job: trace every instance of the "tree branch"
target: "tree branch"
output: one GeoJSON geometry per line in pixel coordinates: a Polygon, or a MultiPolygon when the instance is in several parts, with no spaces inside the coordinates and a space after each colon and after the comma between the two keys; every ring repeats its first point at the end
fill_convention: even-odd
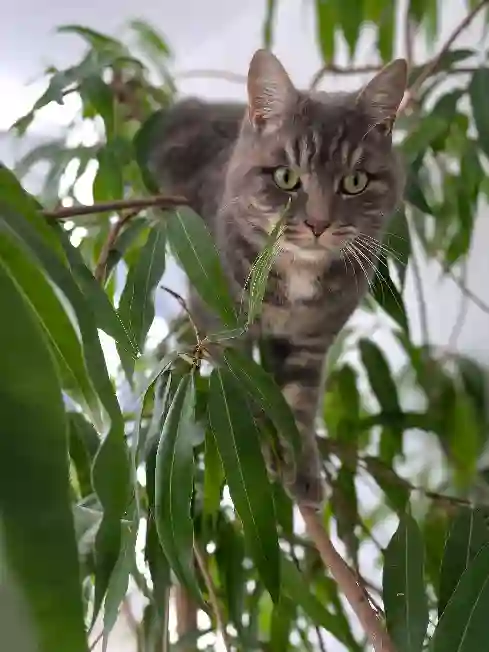
{"type": "Polygon", "coordinates": [[[197,544],[194,541],[194,552],[198,565],[203,577],[209,596],[209,601],[216,620],[218,630],[220,631],[226,652],[231,652],[231,645],[226,631],[224,618],[222,614],[213,581],[208,570],[204,555],[200,550],[197,544]]]}
{"type": "Polygon", "coordinates": [[[118,221],[111,226],[109,233],[102,247],[94,274],[95,277],[99,282],[103,284],[105,280],[107,265],[110,254],[121,231],[126,223],[136,215],[139,212],[137,210],[129,213],[124,216],[121,216],[118,221]]]}
{"type": "Polygon", "coordinates": [[[431,76],[438,66],[443,56],[450,48],[459,36],[469,25],[483,7],[489,5],[489,0],[481,0],[466,16],[453,31],[444,44],[436,56],[427,64],[422,72],[417,78],[411,87],[406,93],[398,109],[398,115],[404,112],[406,108],[415,97],[423,83],[431,76]]]}
{"type": "Polygon", "coordinates": [[[63,207],[50,211],[43,211],[43,215],[48,219],[61,220],[68,219],[79,216],[107,212],[118,212],[126,209],[139,211],[145,208],[155,207],[163,209],[168,209],[184,205],[188,205],[188,201],[184,196],[156,195],[155,196],[102,202],[95,203],[91,205],[77,205],[69,207],[63,207]]]}
{"type": "Polygon", "coordinates": [[[336,550],[333,545],[316,512],[307,507],[299,505],[299,509],[304,520],[309,535],[316,547],[327,570],[329,570],[357,616],[375,652],[396,652],[394,645],[381,620],[369,601],[367,593],[360,585],[355,575],[336,550]]]}

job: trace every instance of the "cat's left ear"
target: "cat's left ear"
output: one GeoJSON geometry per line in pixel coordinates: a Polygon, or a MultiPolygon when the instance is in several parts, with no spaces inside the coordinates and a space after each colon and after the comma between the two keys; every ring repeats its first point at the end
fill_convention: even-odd
{"type": "Polygon", "coordinates": [[[375,125],[385,125],[389,131],[395,121],[396,115],[404,95],[407,85],[408,70],[406,59],[396,59],[382,69],[362,90],[358,96],[357,101],[362,104],[367,113],[372,119],[375,125]]]}
{"type": "Polygon", "coordinates": [[[247,83],[250,121],[254,127],[272,130],[279,127],[286,115],[297,99],[297,92],[290,79],[285,69],[277,58],[269,50],[261,49],[255,52],[250,64],[247,83]]]}

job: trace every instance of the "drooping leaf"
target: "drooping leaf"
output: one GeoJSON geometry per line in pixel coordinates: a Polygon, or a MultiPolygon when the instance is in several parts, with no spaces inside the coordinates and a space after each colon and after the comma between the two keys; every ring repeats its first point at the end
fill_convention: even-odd
{"type": "Polygon", "coordinates": [[[204,477],[204,487],[203,510],[204,518],[209,518],[215,521],[219,511],[224,478],[224,474],[215,439],[211,432],[207,431],[205,437],[204,477]]]}
{"type": "Polygon", "coordinates": [[[236,525],[224,519],[220,519],[216,537],[216,546],[215,557],[218,567],[220,582],[225,598],[230,620],[240,635],[243,629],[242,614],[245,607],[244,603],[246,591],[245,550],[245,542],[242,534],[236,525]]]}
{"type": "Polygon", "coordinates": [[[259,437],[253,418],[240,386],[230,371],[223,369],[215,369],[212,373],[210,383],[209,410],[209,419],[223,465],[232,498],[243,525],[247,545],[261,577],[275,603],[278,599],[280,583],[278,544],[275,515],[271,489],[261,451],[259,437]]]}
{"type": "Polygon", "coordinates": [[[292,600],[282,595],[279,603],[274,605],[271,618],[270,640],[269,649],[273,652],[286,652],[290,649],[289,644],[290,636],[296,615],[296,606],[292,600]]]}
{"type": "Polygon", "coordinates": [[[364,458],[367,469],[386,496],[388,502],[393,509],[400,515],[404,514],[409,498],[411,489],[409,483],[398,475],[395,471],[386,464],[381,459],[369,456],[364,458]]]}
{"type": "Polygon", "coordinates": [[[355,474],[347,465],[343,464],[340,469],[332,487],[331,504],[333,509],[337,527],[337,532],[338,536],[343,542],[350,558],[356,562],[359,548],[359,541],[355,530],[359,522],[357,494],[355,484],[355,474]]]}
{"type": "MultiPolygon", "coordinates": [[[[151,229],[145,244],[141,249],[139,256],[129,270],[126,282],[121,295],[118,311],[120,319],[124,323],[135,338],[136,344],[139,350],[143,350],[146,337],[153,321],[155,312],[154,305],[154,291],[164,272],[166,257],[166,240],[164,227],[155,224],[151,229]]],[[[132,373],[132,368],[127,371],[132,373]]]]}
{"type": "Polygon", "coordinates": [[[348,45],[349,50],[350,60],[354,57],[363,19],[363,3],[356,0],[343,0],[337,4],[337,9],[339,21],[343,34],[348,45]]]}
{"type": "Polygon", "coordinates": [[[301,607],[316,625],[324,628],[349,649],[350,641],[350,637],[345,634],[335,615],[326,608],[311,591],[306,580],[294,563],[282,555],[281,560],[281,570],[283,586],[283,592],[291,599],[293,603],[301,607]]]}
{"type": "MultiPolygon", "coordinates": [[[[443,52],[437,62],[436,66],[431,74],[437,74],[453,68],[455,63],[459,63],[475,55],[475,50],[465,49],[450,49],[450,50],[443,52]]],[[[420,66],[414,66],[409,74],[408,86],[412,86],[420,75],[425,74],[426,68],[432,63],[429,62],[420,66]]]]}
{"type": "Polygon", "coordinates": [[[403,299],[401,294],[392,280],[385,255],[381,252],[379,255],[379,263],[378,268],[382,276],[376,273],[372,286],[372,293],[379,306],[404,330],[409,332],[409,323],[403,299]]]}
{"type": "Polygon", "coordinates": [[[461,577],[451,598],[446,607],[434,633],[431,645],[433,652],[471,652],[480,649],[481,641],[484,641],[487,633],[487,615],[489,608],[489,544],[486,544],[477,554],[461,577]]]}
{"type": "Polygon", "coordinates": [[[441,617],[449,601],[453,594],[462,575],[483,546],[489,543],[489,531],[481,512],[476,509],[466,508],[461,508],[452,522],[446,542],[441,568],[438,610],[439,617],[441,617]]]}
{"type": "Polygon", "coordinates": [[[395,21],[396,5],[393,3],[382,3],[382,9],[378,25],[378,35],[377,44],[379,53],[384,63],[388,63],[393,57],[393,46],[395,34],[395,21]]]}
{"type": "Polygon", "coordinates": [[[194,570],[193,555],[193,524],[190,511],[193,486],[194,463],[193,454],[192,428],[195,406],[195,395],[194,382],[191,374],[187,374],[180,382],[166,417],[157,450],[155,476],[155,517],[158,536],[162,547],[172,569],[180,580],[192,593],[198,601],[202,601],[194,570]]]}
{"type": "Polygon", "coordinates": [[[424,544],[418,525],[411,516],[405,515],[400,520],[399,525],[385,551],[384,558],[383,583],[383,599],[388,630],[396,647],[399,652],[422,652],[428,621],[428,605],[425,591],[424,574],[424,544]]]}
{"type": "Polygon", "coordinates": [[[224,361],[233,375],[249,393],[257,404],[267,415],[275,426],[280,436],[286,439],[297,456],[300,452],[302,444],[295,420],[289,407],[282,394],[273,380],[272,376],[250,358],[235,349],[228,349],[224,355],[224,361]]]}
{"type": "MultiPolygon", "coordinates": [[[[61,648],[78,652],[88,652],[84,628],[79,571],[73,521],[69,499],[67,443],[67,424],[55,365],[46,336],[33,311],[23,298],[10,274],[0,264],[0,313],[5,317],[0,320],[0,337],[4,345],[0,361],[0,410],[2,417],[0,428],[0,521],[2,533],[2,556],[19,584],[29,607],[29,616],[36,629],[38,649],[43,652],[61,648]]],[[[14,641],[10,641],[10,646],[16,648],[14,641]]]]}
{"type": "Polygon", "coordinates": [[[389,256],[397,270],[399,276],[402,290],[404,288],[405,280],[409,259],[411,255],[411,244],[410,233],[405,211],[400,209],[393,217],[389,225],[389,231],[386,237],[385,242],[391,251],[391,255],[389,256]]]}
{"type": "Polygon", "coordinates": [[[69,419],[69,450],[70,456],[75,465],[80,492],[82,498],[87,496],[93,492],[91,473],[91,468],[100,443],[99,436],[93,427],[84,417],[81,413],[72,412],[68,415],[69,419]]]}
{"type": "Polygon", "coordinates": [[[328,64],[333,61],[335,52],[335,31],[337,19],[335,3],[331,0],[316,0],[316,22],[317,38],[324,63],[328,64]]]}
{"type": "Polygon", "coordinates": [[[362,339],[359,344],[363,364],[366,370],[371,387],[383,411],[390,413],[397,413],[401,411],[399,403],[397,388],[392,376],[388,363],[384,354],[376,344],[370,340],[362,339]]]}
{"type": "Polygon", "coordinates": [[[236,316],[227,281],[221,266],[216,247],[210,234],[202,219],[194,212],[186,207],[174,212],[168,220],[167,225],[167,234],[170,245],[179,262],[186,273],[192,285],[206,304],[215,311],[226,327],[237,328],[236,316]]]}
{"type": "Polygon", "coordinates": [[[482,150],[489,156],[489,118],[487,114],[487,94],[489,91],[489,68],[476,68],[469,86],[469,92],[475,124],[479,135],[479,142],[482,150]]]}
{"type": "Polygon", "coordinates": [[[263,38],[262,36],[263,47],[269,49],[273,47],[273,31],[274,25],[276,21],[276,16],[277,0],[266,0],[266,10],[265,19],[263,25],[263,38]]]}
{"type": "Polygon", "coordinates": [[[103,420],[101,406],[88,373],[80,341],[77,333],[66,311],[40,269],[31,258],[20,250],[14,238],[0,232],[0,264],[4,266],[15,280],[17,287],[36,315],[50,341],[51,347],[56,359],[62,382],[62,387],[85,408],[96,425],[101,429],[103,420]]]}

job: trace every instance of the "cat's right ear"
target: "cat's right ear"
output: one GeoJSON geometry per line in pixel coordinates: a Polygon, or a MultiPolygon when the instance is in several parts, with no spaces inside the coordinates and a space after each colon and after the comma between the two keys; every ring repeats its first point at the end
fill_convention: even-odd
{"type": "Polygon", "coordinates": [[[297,92],[291,81],[289,76],[279,60],[269,50],[259,49],[254,55],[250,64],[247,83],[248,95],[248,103],[250,122],[254,127],[272,131],[280,126],[289,109],[297,99],[297,92]]]}

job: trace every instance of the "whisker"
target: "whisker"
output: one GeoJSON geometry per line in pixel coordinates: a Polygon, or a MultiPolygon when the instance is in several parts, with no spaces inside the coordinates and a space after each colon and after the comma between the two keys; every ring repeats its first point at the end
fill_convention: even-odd
{"type": "Polygon", "coordinates": [[[401,266],[407,267],[407,263],[401,259],[396,251],[390,248],[381,242],[372,237],[365,234],[360,234],[356,240],[362,240],[366,247],[368,243],[371,249],[375,248],[379,250],[389,256],[393,257],[401,266]]]}
{"type": "MultiPolygon", "coordinates": [[[[392,289],[388,283],[386,278],[383,275],[378,268],[375,269],[376,273],[380,278],[385,286],[388,288],[400,310],[403,311],[404,310],[402,305],[400,304],[398,299],[394,293],[392,289]]],[[[360,252],[359,248],[357,251],[360,252]]]]}
{"type": "Polygon", "coordinates": [[[372,291],[372,285],[370,279],[366,270],[362,263],[355,247],[350,243],[348,246],[350,252],[353,256],[361,268],[364,274],[370,291],[372,291]]]}
{"type": "MultiPolygon", "coordinates": [[[[356,272],[355,267],[348,256],[349,250],[348,251],[348,246],[347,244],[345,250],[346,248],[344,259],[344,261],[347,261],[351,267],[353,272],[354,277],[357,290],[357,297],[358,295],[359,297],[360,293],[356,272]]],[[[346,262],[345,263],[345,270],[346,268],[346,262]]]]}

